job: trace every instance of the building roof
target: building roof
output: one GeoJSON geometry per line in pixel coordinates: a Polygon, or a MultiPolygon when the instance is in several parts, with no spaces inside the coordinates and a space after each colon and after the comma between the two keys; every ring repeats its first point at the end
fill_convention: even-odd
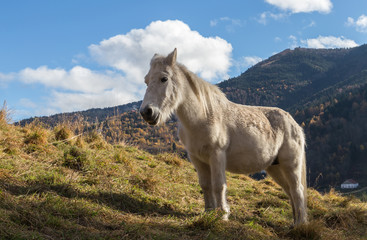
{"type": "Polygon", "coordinates": [[[357,184],[359,183],[352,179],[348,179],[341,184],[357,184]]]}

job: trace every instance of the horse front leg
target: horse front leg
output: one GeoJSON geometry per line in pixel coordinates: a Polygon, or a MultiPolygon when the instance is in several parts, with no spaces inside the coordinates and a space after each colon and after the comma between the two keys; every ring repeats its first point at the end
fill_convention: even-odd
{"type": "Polygon", "coordinates": [[[209,211],[214,209],[215,207],[215,201],[212,189],[211,177],[211,173],[210,166],[191,155],[189,157],[195,168],[197,172],[200,186],[201,186],[203,192],[205,204],[205,211],[209,211]]]}
{"type": "Polygon", "coordinates": [[[222,211],[224,211],[223,220],[228,220],[228,219],[230,212],[230,208],[226,200],[226,190],[227,188],[225,171],[226,165],[226,155],[224,151],[216,151],[210,158],[211,181],[213,190],[215,203],[215,207],[221,210],[222,211]]]}

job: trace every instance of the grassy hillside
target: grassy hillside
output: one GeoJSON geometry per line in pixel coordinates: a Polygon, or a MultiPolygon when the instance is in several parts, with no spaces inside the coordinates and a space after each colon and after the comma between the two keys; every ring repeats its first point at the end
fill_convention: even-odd
{"type": "Polygon", "coordinates": [[[165,154],[152,155],[133,146],[122,144],[110,145],[96,132],[89,132],[74,136],[67,126],[60,125],[51,130],[35,124],[22,127],[7,124],[5,110],[0,112],[0,239],[365,239],[367,232],[367,204],[351,197],[343,197],[333,191],[322,195],[310,188],[308,202],[310,224],[299,228],[291,228],[292,220],[291,210],[287,197],[271,179],[256,181],[244,175],[228,174],[228,200],[231,205],[232,214],[228,222],[221,221],[218,212],[202,213],[203,202],[195,171],[191,164],[174,154],[165,154]]]}

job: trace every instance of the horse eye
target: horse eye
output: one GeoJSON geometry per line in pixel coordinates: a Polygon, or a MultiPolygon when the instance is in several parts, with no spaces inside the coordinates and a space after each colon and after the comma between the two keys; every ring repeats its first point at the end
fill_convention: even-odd
{"type": "Polygon", "coordinates": [[[161,77],[161,82],[163,83],[169,80],[168,79],[167,77],[163,77],[162,79],[161,77]]]}

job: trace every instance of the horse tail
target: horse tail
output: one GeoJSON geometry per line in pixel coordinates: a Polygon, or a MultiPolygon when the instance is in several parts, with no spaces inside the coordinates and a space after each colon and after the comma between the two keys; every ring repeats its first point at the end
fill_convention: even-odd
{"type": "Polygon", "coordinates": [[[304,150],[302,161],[302,169],[301,178],[301,182],[303,186],[304,192],[303,191],[304,199],[304,208],[307,209],[307,176],[306,159],[306,154],[304,150]]]}

